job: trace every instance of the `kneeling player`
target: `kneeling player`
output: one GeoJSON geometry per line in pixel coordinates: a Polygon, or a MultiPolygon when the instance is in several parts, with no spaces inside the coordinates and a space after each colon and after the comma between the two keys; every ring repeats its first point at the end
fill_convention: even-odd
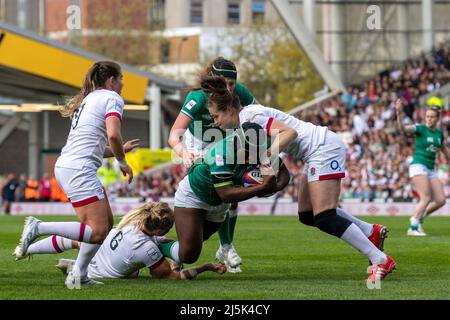
{"type": "MultiPolygon", "coordinates": [[[[227,271],[223,264],[208,264],[181,271],[175,270],[174,265],[168,263],[158,248],[158,244],[165,241],[170,241],[163,237],[171,228],[174,222],[173,210],[165,202],[157,202],[140,206],[122,218],[118,226],[111,230],[89,265],[88,270],[89,278],[124,278],[137,277],[141,268],[148,267],[152,276],[156,278],[177,279],[192,279],[198,274],[208,270],[221,274],[227,271]]],[[[57,236],[52,236],[30,245],[26,253],[21,255],[19,250],[14,251],[17,261],[33,254],[59,253],[69,249],[76,249],[80,246],[79,242],[57,236]]],[[[60,259],[58,266],[64,273],[69,272],[75,260],[60,259]]]]}

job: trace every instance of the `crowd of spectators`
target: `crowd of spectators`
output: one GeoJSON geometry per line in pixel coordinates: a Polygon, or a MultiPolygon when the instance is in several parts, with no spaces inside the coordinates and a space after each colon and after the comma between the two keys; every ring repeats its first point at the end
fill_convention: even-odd
{"type": "MultiPolygon", "coordinates": [[[[380,199],[387,201],[412,201],[416,195],[408,175],[408,168],[414,152],[414,138],[399,134],[396,125],[394,106],[396,99],[401,98],[404,104],[405,123],[423,123],[425,106],[421,106],[419,98],[438,89],[442,86],[450,82],[450,46],[440,44],[428,58],[423,54],[416,60],[407,61],[402,67],[398,66],[382,72],[372,80],[365,83],[362,87],[352,86],[337,98],[327,101],[305,111],[298,116],[303,120],[325,126],[338,133],[347,145],[346,176],[342,182],[342,198],[369,201],[380,199]]],[[[140,175],[133,190],[126,192],[125,186],[121,187],[118,193],[121,196],[129,195],[143,197],[173,196],[179,182],[185,174],[184,167],[177,165],[164,172],[148,176],[140,175]]],[[[296,200],[299,177],[303,169],[302,163],[293,159],[287,159],[287,165],[292,176],[290,184],[277,196],[296,200]]],[[[439,153],[436,168],[439,177],[445,186],[446,197],[450,197],[449,165],[442,153],[439,153]]],[[[447,102],[442,99],[442,110],[441,125],[447,139],[446,143],[450,146],[450,109],[447,102]]]]}
{"type": "Polygon", "coordinates": [[[1,196],[0,198],[4,213],[8,214],[10,211],[11,203],[16,201],[25,202],[67,202],[69,201],[67,197],[59,186],[54,176],[51,179],[48,174],[44,173],[42,177],[38,180],[33,176],[28,176],[22,173],[18,179],[14,173],[8,173],[10,174],[0,176],[0,184],[1,196]]]}

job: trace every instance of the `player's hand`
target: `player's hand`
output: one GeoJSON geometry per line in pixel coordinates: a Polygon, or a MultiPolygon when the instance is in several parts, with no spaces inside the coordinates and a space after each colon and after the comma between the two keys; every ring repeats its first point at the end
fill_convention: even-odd
{"type": "MultiPolygon", "coordinates": [[[[264,185],[266,190],[270,192],[275,192],[276,190],[277,184],[277,180],[275,175],[273,174],[262,174],[263,177],[262,185],[264,185]]],[[[263,173],[261,169],[261,173],[263,173]]]]}
{"type": "Polygon", "coordinates": [[[128,176],[128,183],[130,184],[132,182],[133,178],[133,172],[131,167],[127,164],[123,165],[120,165],[120,169],[122,173],[124,176],[128,176]]]}
{"type": "Polygon", "coordinates": [[[210,263],[205,265],[206,270],[212,271],[219,274],[222,274],[226,273],[227,269],[225,265],[222,263],[210,263]]]}
{"type": "Polygon", "coordinates": [[[123,146],[124,152],[127,153],[131,151],[136,148],[140,147],[140,139],[134,139],[126,142],[123,146]]]}
{"type": "Polygon", "coordinates": [[[183,164],[187,170],[188,169],[191,167],[195,160],[195,156],[194,154],[187,151],[184,151],[182,156],[183,164]]]}
{"type": "Polygon", "coordinates": [[[399,114],[401,113],[403,105],[401,99],[397,99],[395,103],[395,105],[396,113],[399,114]]]}

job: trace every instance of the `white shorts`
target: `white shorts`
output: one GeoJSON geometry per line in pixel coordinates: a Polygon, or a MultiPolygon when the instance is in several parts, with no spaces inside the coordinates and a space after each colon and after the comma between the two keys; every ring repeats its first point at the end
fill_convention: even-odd
{"type": "Polygon", "coordinates": [[[189,180],[187,175],[179,184],[178,188],[175,194],[175,207],[188,208],[196,208],[205,210],[207,212],[206,216],[206,220],[216,223],[220,223],[224,221],[226,216],[226,213],[230,206],[227,202],[216,206],[212,206],[206,203],[199,198],[193,191],[190,185],[189,180]]]}
{"type": "Polygon", "coordinates": [[[318,146],[316,150],[311,154],[305,162],[303,173],[308,176],[308,182],[322,180],[339,179],[345,177],[345,170],[346,148],[344,142],[340,139],[338,135],[328,129],[326,135],[324,144],[318,146]]]}
{"type": "Polygon", "coordinates": [[[200,140],[193,135],[189,130],[186,130],[183,137],[183,140],[186,150],[194,154],[199,157],[205,155],[206,153],[211,147],[214,143],[205,142],[200,140]]]}
{"type": "Polygon", "coordinates": [[[438,178],[437,173],[433,170],[428,169],[427,167],[421,164],[411,164],[409,168],[409,177],[411,178],[415,176],[422,175],[428,176],[430,178],[438,178]]]}
{"type": "Polygon", "coordinates": [[[86,167],[81,170],[59,167],[55,167],[55,176],[58,183],[71,202],[74,207],[79,207],[101,200],[105,198],[105,193],[102,185],[96,174],[96,170],[86,167]]]}

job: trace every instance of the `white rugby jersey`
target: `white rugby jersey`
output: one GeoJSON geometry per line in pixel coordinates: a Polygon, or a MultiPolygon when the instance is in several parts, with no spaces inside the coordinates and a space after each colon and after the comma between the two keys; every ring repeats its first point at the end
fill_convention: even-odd
{"type": "Polygon", "coordinates": [[[328,127],[318,126],[311,123],[302,121],[290,115],[276,109],[262,106],[263,105],[248,105],[239,112],[240,124],[247,122],[253,122],[260,125],[269,133],[273,118],[296,130],[298,134],[297,138],[290,143],[285,151],[287,153],[303,161],[307,160],[311,153],[317,149],[317,147],[325,142],[325,138],[328,127]]]}
{"type": "Polygon", "coordinates": [[[129,225],[120,230],[116,228],[111,230],[89,265],[88,272],[90,277],[97,278],[121,278],[126,277],[144,267],[150,267],[159,262],[163,259],[163,255],[158,247],[158,240],[162,237],[150,236],[137,229],[137,225],[129,225]]]}
{"type": "Polygon", "coordinates": [[[61,167],[75,169],[80,169],[84,167],[89,167],[96,170],[101,166],[105,149],[108,143],[106,127],[106,119],[111,116],[115,116],[122,120],[124,104],[122,97],[114,91],[103,89],[90,92],[84,99],[79,109],[73,115],[70,132],[68,136],[66,144],[63,148],[61,154],[56,163],[56,166],[61,167]]]}

